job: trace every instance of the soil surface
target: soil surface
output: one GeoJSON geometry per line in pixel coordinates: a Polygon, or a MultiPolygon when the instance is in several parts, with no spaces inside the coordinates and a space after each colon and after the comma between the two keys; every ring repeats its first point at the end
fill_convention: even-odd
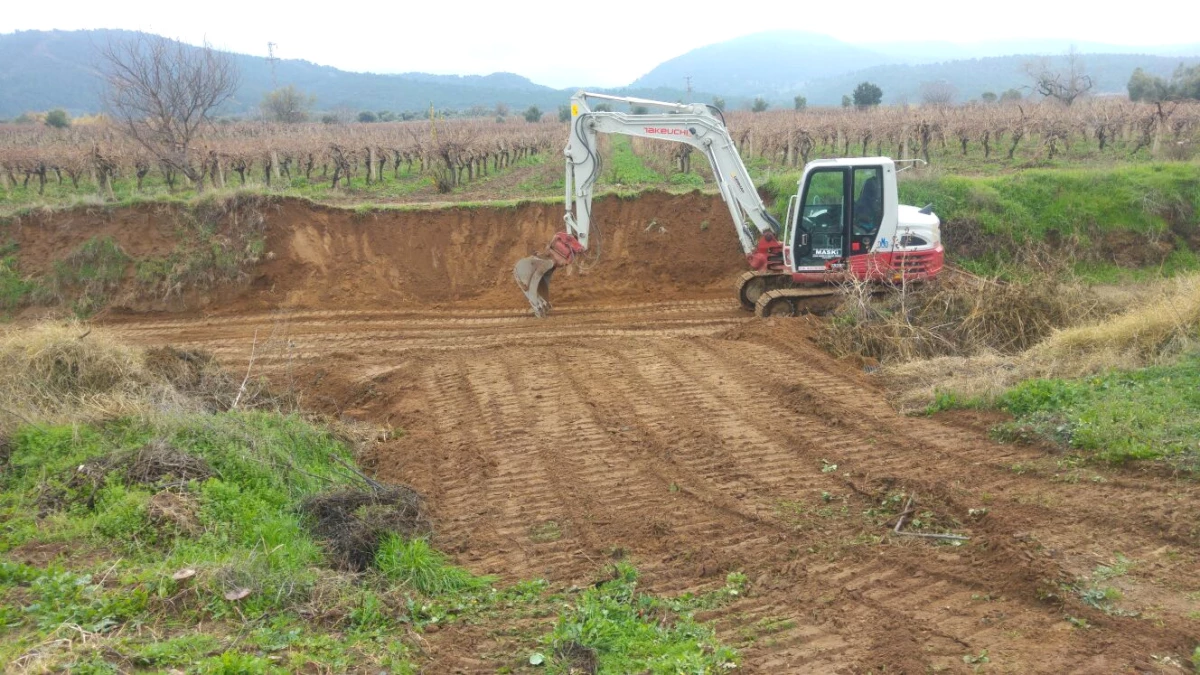
{"type": "MultiPolygon", "coordinates": [[[[746,673],[973,672],[1185,673],[1200,625],[1200,489],[1193,481],[1071,465],[1041,449],[991,443],[977,421],[900,416],[861,367],[833,360],[809,341],[817,319],[756,320],[737,309],[731,293],[741,260],[720,201],[687,196],[604,201],[609,229],[599,263],[586,275],[558,275],[553,290],[559,302],[549,319],[533,319],[508,274],[514,261],[547,240],[560,214],[552,206],[389,213],[373,217],[285,203],[268,220],[269,248],[275,253],[252,285],[228,302],[181,314],[112,312],[101,319],[134,343],[210,350],[229,368],[264,374],[299,393],[304,405],[405,430],[363,460],[383,479],[410,484],[426,495],[435,520],[436,544],[466,568],[510,581],[542,577],[563,588],[590,584],[615,557],[628,557],[642,569],[645,590],[662,595],[720,588],[728,571],[743,571],[752,581],[744,596],[699,618],[713,621],[722,639],[740,649],[746,673]],[[910,537],[893,529],[910,496],[915,496],[901,532],[954,533],[966,541],[910,537]],[[1110,604],[1094,601],[1104,588],[1115,588],[1110,604]]],[[[511,644],[512,626],[449,626],[425,637],[429,672],[493,672],[502,667],[519,668],[526,645],[511,644]]]]}

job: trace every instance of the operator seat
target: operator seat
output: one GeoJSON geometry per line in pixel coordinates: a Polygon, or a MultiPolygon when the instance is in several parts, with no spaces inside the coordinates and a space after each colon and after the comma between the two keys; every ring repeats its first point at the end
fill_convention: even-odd
{"type": "Polygon", "coordinates": [[[880,225],[880,207],[882,202],[878,176],[870,176],[864,183],[854,204],[853,216],[855,229],[861,229],[873,235],[880,225]]]}

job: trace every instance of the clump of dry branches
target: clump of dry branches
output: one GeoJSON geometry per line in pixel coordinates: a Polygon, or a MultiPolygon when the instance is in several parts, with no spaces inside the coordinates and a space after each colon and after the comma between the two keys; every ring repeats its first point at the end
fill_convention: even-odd
{"type": "Polygon", "coordinates": [[[407,486],[376,484],[369,490],[342,490],[321,494],[306,500],[300,509],[309,519],[312,532],[324,542],[338,567],[354,571],[364,571],[373,565],[376,553],[386,536],[393,533],[409,538],[431,534],[432,526],[424,501],[420,494],[407,486]]]}
{"type": "Polygon", "coordinates": [[[950,273],[924,284],[900,287],[880,297],[873,286],[858,282],[847,282],[843,292],[844,300],[821,340],[823,346],[837,356],[860,355],[891,363],[949,355],[970,355],[986,353],[1014,354],[1027,349],[1052,334],[1054,330],[1085,321],[1099,314],[1099,303],[1080,286],[1065,284],[1048,275],[1023,283],[1007,283],[963,273],[950,273]]]}

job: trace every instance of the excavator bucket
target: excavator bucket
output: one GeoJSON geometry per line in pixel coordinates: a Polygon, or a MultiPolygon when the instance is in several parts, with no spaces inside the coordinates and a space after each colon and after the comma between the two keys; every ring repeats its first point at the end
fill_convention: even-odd
{"type": "Polygon", "coordinates": [[[530,303],[535,316],[540,318],[546,316],[550,309],[549,294],[549,282],[556,267],[554,259],[534,255],[520,259],[516,264],[513,271],[516,281],[530,303]]]}

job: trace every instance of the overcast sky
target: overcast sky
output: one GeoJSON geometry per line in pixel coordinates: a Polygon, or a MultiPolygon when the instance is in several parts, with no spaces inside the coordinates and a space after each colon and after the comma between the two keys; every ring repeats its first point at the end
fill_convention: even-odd
{"type": "Polygon", "coordinates": [[[306,6],[295,2],[209,0],[182,2],[63,0],[51,3],[9,1],[0,13],[0,34],[21,30],[116,28],[146,31],[243,53],[266,56],[267,42],[275,42],[280,58],[298,58],[351,71],[480,74],[509,70],[555,88],[575,85],[616,86],[627,84],[659,63],[699,46],[763,30],[793,29],[821,33],[869,47],[871,42],[935,40],[963,43],[1024,38],[1052,38],[1134,45],[1164,45],[1197,42],[1200,6],[1195,0],[1156,1],[1148,18],[1140,20],[1127,11],[1061,0],[1009,0],[992,4],[938,0],[921,3],[869,0],[834,2],[740,0],[720,3],[539,0],[442,0],[381,3],[317,0],[306,6]]]}

